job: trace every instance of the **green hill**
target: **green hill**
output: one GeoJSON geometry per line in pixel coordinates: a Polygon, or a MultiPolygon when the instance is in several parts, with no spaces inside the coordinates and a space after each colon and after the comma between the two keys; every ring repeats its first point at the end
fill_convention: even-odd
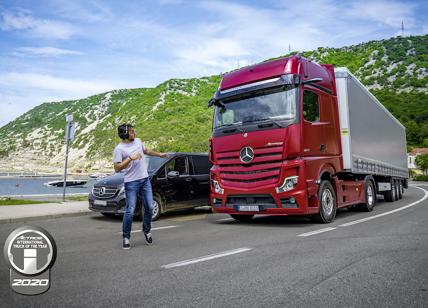
{"type": "MultiPolygon", "coordinates": [[[[73,113],[76,124],[76,140],[71,144],[70,163],[74,170],[95,170],[111,168],[110,160],[113,148],[118,141],[116,134],[117,125],[124,122],[130,122],[135,124],[139,137],[145,141],[149,147],[162,151],[207,151],[211,129],[212,109],[207,108],[207,102],[217,88],[221,78],[220,75],[195,79],[171,79],[154,88],[148,88],[117,90],[92,96],[84,99],[41,104],[0,129],[0,169],[37,169],[59,171],[63,164],[65,148],[64,136],[65,114],[73,113]]],[[[373,93],[407,128],[408,146],[428,147],[428,35],[423,36],[399,37],[340,48],[329,48],[321,47],[316,50],[299,53],[304,56],[322,63],[328,63],[348,67],[373,93]]]]}

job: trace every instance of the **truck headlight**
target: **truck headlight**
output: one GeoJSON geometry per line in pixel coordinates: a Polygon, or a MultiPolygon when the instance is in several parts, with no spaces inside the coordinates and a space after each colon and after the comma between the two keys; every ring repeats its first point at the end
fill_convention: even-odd
{"type": "Polygon", "coordinates": [[[289,191],[293,189],[294,189],[298,182],[298,176],[291,176],[293,177],[289,177],[285,178],[283,183],[280,187],[276,187],[276,192],[279,193],[289,191]]]}
{"type": "Polygon", "coordinates": [[[222,188],[221,187],[218,181],[216,180],[212,180],[212,184],[215,192],[219,194],[223,194],[224,193],[224,189],[222,188]]]}

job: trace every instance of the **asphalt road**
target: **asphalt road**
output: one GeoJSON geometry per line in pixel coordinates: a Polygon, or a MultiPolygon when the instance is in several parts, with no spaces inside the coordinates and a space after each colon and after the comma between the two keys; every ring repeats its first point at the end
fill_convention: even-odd
{"type": "MultiPolygon", "coordinates": [[[[303,217],[257,217],[248,223],[240,223],[219,214],[212,214],[206,209],[188,212],[169,214],[153,224],[154,245],[145,246],[139,221],[134,221],[132,237],[132,249],[128,251],[121,250],[121,220],[102,216],[97,214],[79,217],[51,219],[28,223],[43,227],[53,235],[58,247],[58,257],[51,274],[52,286],[47,293],[35,296],[25,296],[14,293],[9,286],[9,271],[3,258],[0,258],[0,306],[5,307],[123,307],[350,307],[428,307],[428,197],[428,186],[407,189],[402,200],[392,203],[379,202],[372,213],[340,211],[332,224],[315,224],[303,217]]],[[[17,227],[25,224],[0,224],[0,243],[4,243],[9,233],[17,227]]]]}

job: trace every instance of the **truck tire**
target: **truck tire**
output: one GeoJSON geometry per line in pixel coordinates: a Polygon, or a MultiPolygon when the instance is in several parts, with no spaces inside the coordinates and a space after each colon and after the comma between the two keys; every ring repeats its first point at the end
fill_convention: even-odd
{"type": "Polygon", "coordinates": [[[366,202],[361,204],[359,204],[358,208],[362,210],[367,212],[371,212],[373,209],[375,205],[376,199],[376,194],[374,186],[372,181],[368,180],[367,180],[365,184],[365,198],[366,202]]]}
{"type": "Polygon", "coordinates": [[[333,187],[331,183],[326,180],[322,180],[319,186],[318,195],[318,200],[319,213],[312,216],[311,215],[311,219],[316,222],[325,223],[329,223],[333,221],[336,215],[337,207],[336,195],[333,187]]]}
{"type": "Polygon", "coordinates": [[[403,184],[401,180],[396,181],[398,182],[397,189],[398,187],[398,199],[402,199],[403,193],[403,184]]]}
{"type": "Polygon", "coordinates": [[[238,214],[230,214],[231,217],[238,221],[243,222],[248,222],[252,220],[250,219],[252,219],[254,215],[250,214],[251,215],[245,214],[246,215],[238,214]]]}
{"type": "Polygon", "coordinates": [[[391,190],[387,191],[384,192],[383,195],[386,202],[394,202],[395,200],[395,187],[394,182],[395,181],[391,180],[391,190]]]}
{"type": "Polygon", "coordinates": [[[394,180],[395,196],[395,201],[398,201],[399,199],[399,193],[398,180],[394,180]]]}

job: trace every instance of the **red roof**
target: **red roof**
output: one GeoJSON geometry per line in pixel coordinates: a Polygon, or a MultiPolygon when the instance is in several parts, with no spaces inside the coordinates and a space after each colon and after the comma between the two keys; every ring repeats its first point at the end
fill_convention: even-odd
{"type": "Polygon", "coordinates": [[[414,155],[421,154],[428,154],[428,148],[414,148],[411,152],[410,154],[414,155]]]}

